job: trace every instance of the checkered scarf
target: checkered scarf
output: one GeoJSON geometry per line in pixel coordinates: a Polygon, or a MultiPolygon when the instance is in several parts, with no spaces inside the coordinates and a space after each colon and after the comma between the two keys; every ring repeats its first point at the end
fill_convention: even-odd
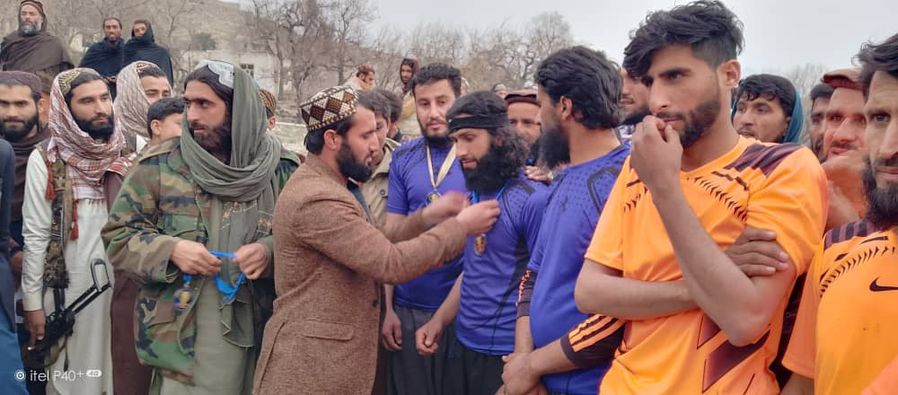
{"type": "Polygon", "coordinates": [[[50,165],[60,157],[66,164],[67,178],[73,190],[75,200],[104,201],[102,182],[103,175],[110,166],[119,159],[124,145],[124,139],[120,131],[116,130],[107,142],[96,141],[78,126],[65,99],[65,95],[71,90],[71,84],[78,76],[87,73],[99,75],[91,69],[77,68],[60,73],[54,80],[51,92],[51,107],[48,126],[51,133],[47,152],[50,165]]]}

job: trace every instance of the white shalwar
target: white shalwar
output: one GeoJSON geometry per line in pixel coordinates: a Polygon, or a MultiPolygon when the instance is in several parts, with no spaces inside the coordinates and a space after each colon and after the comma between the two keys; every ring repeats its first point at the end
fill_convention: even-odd
{"type": "MultiPolygon", "coordinates": [[[[47,394],[113,394],[112,377],[110,307],[113,291],[109,288],[75,316],[75,324],[72,336],[68,337],[58,359],[47,370],[48,379],[47,394]]],[[[45,196],[48,180],[47,167],[39,151],[35,149],[29,157],[26,177],[23,212],[23,225],[24,251],[22,284],[24,309],[28,312],[42,308],[47,316],[55,310],[52,289],[43,289],[44,261],[50,239],[52,204],[45,196]]],[[[69,306],[94,283],[90,270],[94,259],[106,261],[110,284],[113,279],[113,270],[106,255],[100,231],[107,221],[107,209],[104,201],[85,202],[80,200],[77,208],[79,233],[77,240],[65,240],[64,257],[70,285],[65,290],[65,305],[69,306]]],[[[97,269],[97,281],[102,285],[106,280],[106,274],[97,269]]]]}

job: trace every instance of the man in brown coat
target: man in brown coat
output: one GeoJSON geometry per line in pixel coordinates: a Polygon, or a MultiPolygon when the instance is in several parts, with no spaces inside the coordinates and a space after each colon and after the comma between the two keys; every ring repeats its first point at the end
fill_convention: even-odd
{"type": "Polygon", "coordinates": [[[275,209],[274,224],[276,264],[275,284],[279,297],[275,302],[274,315],[266,327],[254,388],[256,394],[305,393],[371,394],[375,373],[379,333],[380,295],[379,282],[394,283],[407,281],[458,255],[464,246],[467,236],[489,231],[499,213],[498,205],[491,201],[465,207],[466,199],[462,194],[447,194],[409,217],[398,231],[395,244],[389,240],[372,223],[357,182],[365,181],[372,173],[372,154],[381,148],[375,135],[375,119],[373,111],[356,105],[356,94],[350,87],[336,87],[318,93],[300,107],[309,131],[305,141],[310,154],[306,162],[288,182],[275,209]]]}

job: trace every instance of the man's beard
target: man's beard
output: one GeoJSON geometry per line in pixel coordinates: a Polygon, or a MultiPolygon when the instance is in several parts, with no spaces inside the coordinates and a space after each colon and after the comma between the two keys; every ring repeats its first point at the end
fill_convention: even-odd
{"type": "Polygon", "coordinates": [[[40,32],[40,27],[36,24],[26,23],[21,23],[19,28],[19,32],[23,35],[28,36],[33,36],[40,32]]]}
{"type": "Polygon", "coordinates": [[[96,140],[108,140],[110,136],[114,133],[115,128],[113,115],[111,114],[106,117],[107,123],[104,125],[93,125],[93,120],[87,120],[75,119],[78,127],[92,138],[96,140]]]}
{"type": "Polygon", "coordinates": [[[360,162],[355,159],[350,146],[345,142],[343,142],[337,157],[337,161],[339,169],[343,176],[354,180],[358,182],[365,182],[369,180],[373,173],[373,169],[366,164],[364,160],[360,162]]]}
{"type": "Polygon", "coordinates": [[[507,180],[511,179],[517,176],[521,169],[521,164],[517,162],[506,146],[497,147],[492,145],[488,153],[479,159],[476,168],[471,170],[462,169],[465,177],[466,188],[471,191],[475,191],[484,193],[493,192],[499,190],[507,180]]]}
{"type": "Polygon", "coordinates": [[[8,127],[7,125],[8,119],[0,120],[0,134],[8,141],[13,142],[17,142],[21,140],[30,133],[32,132],[39,121],[39,117],[37,113],[32,117],[23,121],[23,126],[19,127],[8,127]]]}
{"type": "Polygon", "coordinates": [[[540,141],[540,156],[550,170],[561,164],[570,163],[569,139],[557,125],[550,126],[544,125],[542,135],[540,141]]]}
{"type": "Polygon", "coordinates": [[[685,129],[680,137],[682,148],[687,149],[701,138],[705,133],[707,128],[711,126],[716,120],[721,110],[720,97],[719,91],[715,90],[715,94],[709,99],[701,103],[693,110],[688,113],[688,117],[682,113],[676,113],[662,112],[655,115],[660,118],[677,118],[682,119],[685,123],[685,129]]]}
{"type": "MultiPolygon", "coordinates": [[[[877,229],[884,230],[892,227],[898,224],[898,184],[890,184],[882,186],[878,186],[875,176],[874,166],[868,161],[867,165],[863,174],[863,180],[867,198],[868,209],[866,219],[870,221],[877,229]]],[[[898,159],[894,159],[887,161],[881,161],[876,165],[893,166],[898,166],[898,159]]]]}
{"type": "Polygon", "coordinates": [[[419,124],[421,131],[422,137],[424,138],[428,145],[432,146],[441,147],[445,146],[451,143],[451,139],[447,132],[443,135],[433,136],[428,134],[426,123],[422,123],[419,118],[419,124]]]}
{"type": "Polygon", "coordinates": [[[643,121],[646,116],[651,115],[651,113],[648,107],[644,106],[645,107],[640,108],[633,112],[626,114],[621,124],[628,126],[635,125],[643,121]]]}
{"type": "MultiPolygon", "coordinates": [[[[213,128],[209,128],[202,124],[204,132],[199,134],[194,132],[200,125],[194,122],[189,125],[189,131],[199,145],[208,152],[214,156],[218,157],[224,163],[229,163],[232,140],[232,134],[231,125],[227,121],[213,128]]],[[[230,119],[230,114],[226,114],[226,120],[230,119]]]]}

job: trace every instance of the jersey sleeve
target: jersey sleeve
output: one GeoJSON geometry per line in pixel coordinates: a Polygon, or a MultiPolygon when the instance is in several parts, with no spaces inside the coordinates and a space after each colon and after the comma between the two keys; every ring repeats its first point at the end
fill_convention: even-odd
{"type": "Polygon", "coordinates": [[[629,157],[624,164],[620,173],[611,191],[600,216],[591,241],[587,249],[585,258],[594,262],[619,270],[623,271],[623,261],[622,257],[623,247],[623,216],[626,206],[626,192],[631,176],[635,174],[630,167],[629,157]]]}
{"type": "Polygon", "coordinates": [[[817,291],[819,274],[822,270],[821,266],[824,262],[823,255],[823,242],[818,244],[814,260],[806,279],[793,331],[782,363],[788,370],[805,377],[814,378],[816,353],[816,320],[819,302],[817,291]]]}
{"type": "Polygon", "coordinates": [[[392,214],[409,215],[408,193],[401,164],[402,163],[401,156],[396,156],[396,151],[394,151],[394,157],[390,164],[388,180],[387,212],[392,214]]]}
{"type": "Polygon", "coordinates": [[[827,212],[827,182],[825,174],[818,161],[808,149],[799,149],[790,155],[771,171],[760,190],[753,192],[747,207],[747,226],[776,232],[778,243],[789,256],[796,267],[796,276],[806,272],[813,257],[815,247],[823,236],[827,212]]]}

